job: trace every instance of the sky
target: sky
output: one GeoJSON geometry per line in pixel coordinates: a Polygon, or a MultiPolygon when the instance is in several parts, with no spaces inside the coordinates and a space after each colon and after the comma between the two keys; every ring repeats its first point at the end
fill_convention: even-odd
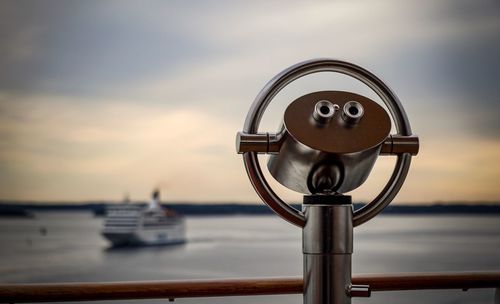
{"type": "MultiPolygon", "coordinates": [[[[7,1],[0,2],[0,199],[51,201],[120,200],[127,194],[134,200],[145,200],[154,187],[159,187],[165,201],[224,202],[259,202],[246,176],[241,157],[235,150],[235,134],[242,129],[247,112],[256,95],[272,77],[292,64],[312,58],[329,57],[350,61],[366,68],[382,78],[398,95],[421,142],[420,154],[414,158],[406,183],[395,200],[400,203],[500,201],[500,5],[498,1],[207,1],[7,1]]],[[[377,99],[373,92],[352,79],[332,73],[322,73],[297,80],[278,94],[263,118],[260,131],[277,131],[286,105],[298,97],[318,90],[348,90],[377,99]]],[[[394,157],[380,157],[368,181],[352,193],[354,201],[369,201],[380,192],[394,166],[394,157]]],[[[288,201],[300,201],[300,195],[270,181],[276,192],[288,201]]]]}

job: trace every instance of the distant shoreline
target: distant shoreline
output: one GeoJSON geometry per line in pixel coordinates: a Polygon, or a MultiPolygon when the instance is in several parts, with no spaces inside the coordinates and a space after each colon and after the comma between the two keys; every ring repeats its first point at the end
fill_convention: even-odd
{"type": "MultiPolygon", "coordinates": [[[[59,211],[85,211],[94,213],[96,215],[105,215],[106,206],[119,204],[119,202],[91,202],[69,203],[31,202],[14,202],[0,201],[0,216],[7,217],[32,217],[34,212],[59,211]]],[[[452,202],[448,203],[422,204],[402,205],[404,204],[390,205],[384,209],[383,214],[458,214],[465,215],[469,214],[480,215],[495,214],[500,215],[500,203],[483,203],[479,202],[474,204],[468,203],[452,202]]],[[[171,209],[181,214],[202,216],[207,215],[259,215],[272,214],[271,210],[263,204],[235,203],[222,203],[218,204],[214,203],[163,203],[162,205],[171,209]]],[[[355,203],[355,209],[360,208],[364,204],[355,203]]],[[[144,205],[147,203],[141,202],[136,202],[132,204],[144,205]]],[[[298,204],[293,204],[295,208],[299,209],[302,207],[298,204]]]]}

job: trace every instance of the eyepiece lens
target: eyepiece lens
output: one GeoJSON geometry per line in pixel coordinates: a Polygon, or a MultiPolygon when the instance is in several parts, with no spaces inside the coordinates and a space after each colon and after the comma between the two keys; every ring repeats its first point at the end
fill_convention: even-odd
{"type": "Polygon", "coordinates": [[[354,124],[358,123],[363,116],[364,115],[364,111],[363,107],[359,102],[355,101],[349,101],[344,105],[343,110],[342,117],[347,123],[354,124]]]}
{"type": "Polygon", "coordinates": [[[358,108],[354,106],[349,107],[349,110],[348,110],[351,115],[357,115],[359,112],[358,108]]]}
{"type": "Polygon", "coordinates": [[[335,105],[330,102],[331,101],[325,100],[320,100],[315,104],[314,109],[312,115],[315,120],[319,123],[321,124],[325,124],[329,122],[332,118],[335,112],[335,105]]]}
{"type": "Polygon", "coordinates": [[[325,115],[328,115],[330,112],[330,108],[328,106],[324,105],[320,107],[320,112],[325,115]]]}

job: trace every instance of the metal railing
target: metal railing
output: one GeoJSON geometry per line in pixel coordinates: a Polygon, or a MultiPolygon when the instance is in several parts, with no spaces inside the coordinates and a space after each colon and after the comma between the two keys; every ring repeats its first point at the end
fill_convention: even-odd
{"type": "MultiPolygon", "coordinates": [[[[82,301],[141,299],[166,299],[173,300],[178,298],[240,296],[295,294],[303,293],[303,283],[302,278],[296,277],[286,278],[263,278],[211,280],[158,281],[122,282],[28,284],[0,284],[0,302],[7,303],[82,301]]],[[[412,273],[390,274],[369,274],[353,276],[352,283],[358,285],[368,285],[371,292],[437,289],[457,289],[466,290],[474,288],[496,288],[495,303],[500,304],[500,271],[495,272],[465,272],[443,273],[412,273]]]]}

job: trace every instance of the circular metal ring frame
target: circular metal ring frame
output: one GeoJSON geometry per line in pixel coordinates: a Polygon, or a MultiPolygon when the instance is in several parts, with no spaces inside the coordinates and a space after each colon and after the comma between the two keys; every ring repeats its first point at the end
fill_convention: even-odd
{"type": "MultiPolygon", "coordinates": [[[[408,136],[413,134],[405,112],[396,94],[381,80],[375,75],[361,67],[351,63],[338,60],[325,58],[308,60],[289,67],[271,79],[259,93],[255,99],[246,117],[243,132],[256,135],[262,117],[266,108],[274,97],[286,86],[297,79],[310,74],[321,72],[334,72],[351,76],[371,88],[382,100],[389,110],[396,127],[398,135],[408,136]]],[[[251,183],[260,197],[274,212],[287,221],[302,228],[305,224],[305,218],[302,212],[292,207],[279,198],[266,181],[258,161],[257,152],[245,152],[243,156],[245,166],[251,183]]],[[[353,225],[357,226],[371,219],[384,209],[394,198],[403,184],[409,169],[412,156],[408,153],[398,155],[394,170],[386,185],[373,201],[354,211],[353,225]]]]}

